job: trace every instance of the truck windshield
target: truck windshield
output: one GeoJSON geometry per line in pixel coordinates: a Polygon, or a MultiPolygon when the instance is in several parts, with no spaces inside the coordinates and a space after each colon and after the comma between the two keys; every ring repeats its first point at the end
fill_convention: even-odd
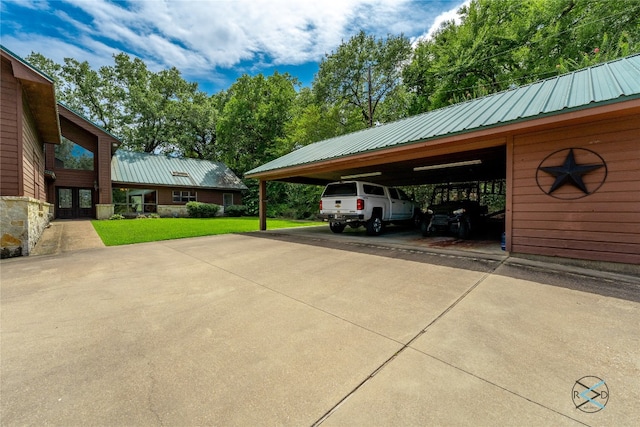
{"type": "Polygon", "coordinates": [[[356,183],[353,182],[349,183],[343,183],[329,184],[326,188],[324,192],[323,196],[354,196],[357,194],[356,187],[356,183]]]}

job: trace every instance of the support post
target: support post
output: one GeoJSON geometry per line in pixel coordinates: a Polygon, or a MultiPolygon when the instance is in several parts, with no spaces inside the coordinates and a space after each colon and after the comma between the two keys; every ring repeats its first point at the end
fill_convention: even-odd
{"type": "Polygon", "coordinates": [[[266,185],[266,181],[260,179],[259,184],[259,213],[260,231],[265,231],[267,228],[266,220],[267,202],[266,185]]]}
{"type": "Polygon", "coordinates": [[[514,159],[514,143],[513,136],[508,136],[506,142],[506,189],[505,194],[506,196],[505,215],[506,251],[511,253],[513,245],[513,191],[514,185],[513,181],[514,159]]]}

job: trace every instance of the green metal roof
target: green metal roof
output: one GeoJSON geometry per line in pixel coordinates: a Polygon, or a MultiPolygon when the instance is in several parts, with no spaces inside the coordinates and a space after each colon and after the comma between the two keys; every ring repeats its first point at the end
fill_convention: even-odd
{"type": "Polygon", "coordinates": [[[383,125],[311,144],[249,171],[246,175],[250,176],[294,166],[304,165],[431,139],[478,130],[601,105],[633,99],[640,97],[640,53],[631,56],[491,95],[442,108],[383,125]]]}
{"type": "Polygon", "coordinates": [[[164,186],[237,190],[246,190],[247,188],[237,176],[223,163],[196,159],[170,157],[146,153],[118,150],[112,158],[111,167],[111,179],[113,183],[128,184],[159,185],[164,186]]]}

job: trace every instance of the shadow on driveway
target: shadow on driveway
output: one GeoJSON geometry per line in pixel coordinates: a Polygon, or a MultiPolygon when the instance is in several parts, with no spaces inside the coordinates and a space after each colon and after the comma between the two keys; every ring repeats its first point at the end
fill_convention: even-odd
{"type": "Polygon", "coordinates": [[[433,238],[420,238],[417,231],[398,227],[392,228],[388,234],[376,237],[367,236],[363,233],[349,233],[334,235],[325,227],[307,227],[302,228],[246,233],[254,237],[277,240],[345,251],[450,267],[481,272],[488,272],[518,279],[532,279],[540,283],[632,301],[640,302],[640,278],[629,275],[537,261],[511,256],[499,249],[499,243],[485,240],[475,241],[462,241],[452,238],[443,237],[433,238]]]}

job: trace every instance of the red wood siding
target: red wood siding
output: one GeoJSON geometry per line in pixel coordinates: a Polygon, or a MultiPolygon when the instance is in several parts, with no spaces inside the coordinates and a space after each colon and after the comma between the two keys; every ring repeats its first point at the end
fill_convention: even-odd
{"type": "Polygon", "coordinates": [[[104,204],[108,204],[112,203],[111,178],[111,146],[114,141],[112,138],[99,137],[98,143],[97,162],[97,178],[99,187],[97,203],[104,204]]]}
{"type": "MultiPolygon", "coordinates": [[[[512,175],[511,252],[526,253],[613,262],[640,263],[640,114],[626,117],[524,135],[514,136],[512,175]],[[585,197],[569,200],[555,198],[545,194],[541,188],[548,190],[555,178],[543,172],[538,173],[540,188],[536,181],[537,168],[546,157],[554,152],[569,148],[579,148],[593,151],[603,158],[607,165],[606,179],[598,190],[585,197]]],[[[602,168],[583,175],[584,184],[591,191],[598,186],[606,171],[602,168]]],[[[559,197],[581,196],[580,190],[570,185],[565,185],[552,193],[559,197]]],[[[585,151],[575,150],[577,164],[590,164],[597,158],[585,151]]],[[[562,165],[566,151],[549,160],[562,165]]]]}
{"type": "Polygon", "coordinates": [[[55,170],[56,176],[55,187],[73,187],[94,188],[95,174],[93,171],[57,169],[55,170]]]}
{"type": "Polygon", "coordinates": [[[25,101],[23,105],[23,118],[22,122],[23,134],[23,195],[44,201],[46,201],[46,189],[44,179],[44,159],[43,144],[37,131],[34,119],[25,101]]]}
{"type": "Polygon", "coordinates": [[[0,195],[7,196],[17,196],[21,195],[19,185],[19,163],[20,153],[18,140],[19,136],[18,119],[18,97],[19,83],[13,76],[11,66],[9,61],[3,58],[1,62],[0,95],[0,108],[1,112],[0,133],[0,195]]]}
{"type": "Polygon", "coordinates": [[[79,127],[73,122],[62,116],[60,118],[61,135],[93,153],[94,153],[94,162],[97,156],[97,149],[98,137],[95,135],[79,127]]]}
{"type": "Polygon", "coordinates": [[[173,202],[173,191],[191,191],[197,193],[197,201],[204,203],[213,203],[223,206],[223,195],[228,193],[234,195],[233,199],[234,205],[242,204],[242,196],[240,192],[235,191],[188,188],[183,188],[177,187],[173,188],[163,187],[156,187],[149,185],[130,185],[113,183],[113,189],[124,188],[137,188],[150,190],[155,189],[157,192],[157,203],[160,205],[184,205],[184,202],[173,202]]]}
{"type": "Polygon", "coordinates": [[[173,202],[173,191],[191,191],[197,193],[197,201],[204,203],[211,203],[223,206],[223,194],[230,193],[234,193],[234,204],[241,204],[241,194],[233,191],[211,190],[207,189],[183,188],[175,187],[177,188],[162,188],[158,188],[158,203],[164,205],[181,205],[186,203],[180,202],[173,202]]]}

